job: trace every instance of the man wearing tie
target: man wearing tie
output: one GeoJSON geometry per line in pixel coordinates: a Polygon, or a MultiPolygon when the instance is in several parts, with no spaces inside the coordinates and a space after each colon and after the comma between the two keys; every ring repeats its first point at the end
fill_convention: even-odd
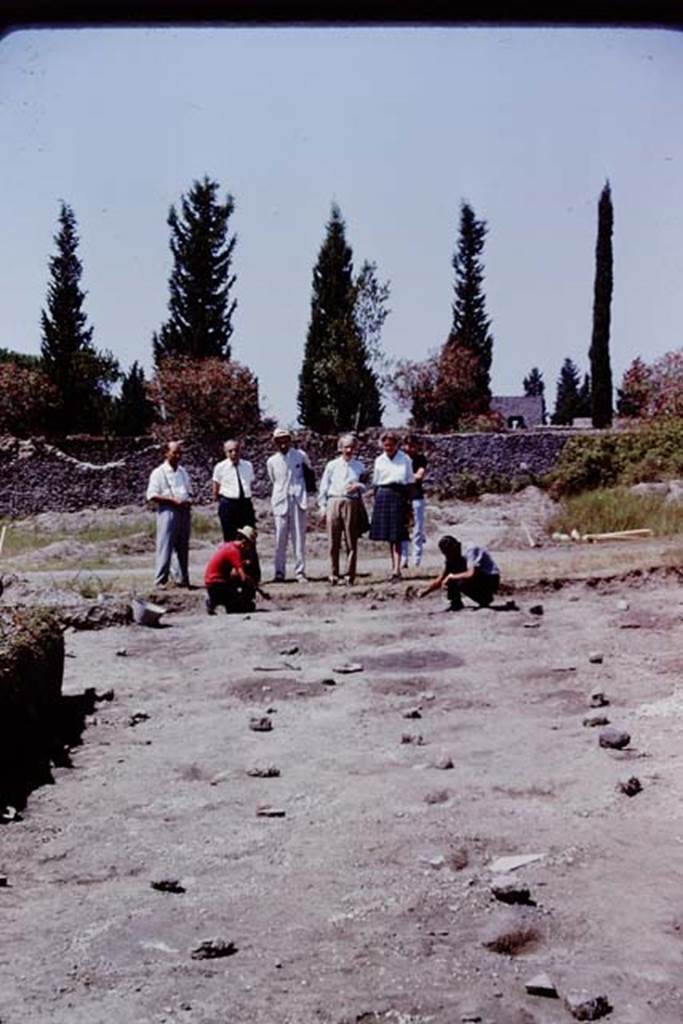
{"type": "Polygon", "coordinates": [[[251,462],[240,458],[240,441],[230,439],[225,442],[224,449],[226,458],[215,465],[213,472],[213,499],[218,502],[218,513],[225,543],[237,539],[237,531],[244,526],[255,527],[255,515],[252,500],[252,484],[254,477],[254,471],[251,462]]]}

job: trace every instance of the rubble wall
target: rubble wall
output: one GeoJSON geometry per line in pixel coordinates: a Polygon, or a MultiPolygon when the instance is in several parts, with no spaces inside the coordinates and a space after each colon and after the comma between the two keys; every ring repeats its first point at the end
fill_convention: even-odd
{"type": "MultiPolygon", "coordinates": [[[[22,440],[6,436],[0,439],[0,516],[19,517],[47,511],[75,511],[85,508],[142,505],[150,471],[163,460],[163,446],[147,438],[113,439],[75,437],[53,444],[41,439],[22,440]]],[[[540,429],[491,434],[424,435],[424,449],[429,462],[429,493],[447,496],[457,475],[465,473],[481,482],[494,477],[511,479],[527,477],[540,478],[552,468],[573,430],[540,429]]],[[[220,440],[185,441],[183,463],[191,475],[200,502],[210,502],[212,466],[223,456],[220,440]]],[[[256,474],[255,494],[264,498],[269,491],[265,468],[266,460],[273,450],[270,432],[243,437],[244,456],[253,462],[256,474]]],[[[301,431],[296,440],[308,453],[319,477],[326,461],[336,453],[337,438],[301,431]]],[[[380,450],[378,429],[360,434],[361,456],[369,467],[380,450]]]]}

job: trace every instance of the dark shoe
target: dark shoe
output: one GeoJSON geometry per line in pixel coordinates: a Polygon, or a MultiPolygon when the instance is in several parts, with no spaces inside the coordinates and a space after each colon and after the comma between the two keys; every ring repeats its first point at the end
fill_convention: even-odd
{"type": "Polygon", "coordinates": [[[449,606],[448,611],[454,611],[452,612],[462,611],[464,607],[462,601],[451,601],[449,606]]]}
{"type": "Polygon", "coordinates": [[[205,598],[205,605],[206,611],[208,615],[215,615],[215,607],[213,603],[207,595],[205,598]]]}

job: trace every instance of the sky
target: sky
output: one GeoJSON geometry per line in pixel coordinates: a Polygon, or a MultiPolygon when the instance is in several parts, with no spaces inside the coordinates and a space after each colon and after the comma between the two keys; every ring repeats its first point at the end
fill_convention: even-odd
{"type": "MultiPolygon", "coordinates": [[[[453,254],[463,200],[489,225],[483,256],[486,304],[494,338],[492,385],[494,394],[522,394],[522,379],[535,364],[542,370],[551,407],[561,364],[569,356],[586,372],[591,333],[597,200],[609,178],[615,215],[611,352],[615,384],[635,356],[652,359],[683,344],[683,34],[663,29],[476,27],[211,27],[23,30],[0,39],[0,222],[4,231],[0,257],[0,347],[37,354],[60,200],[72,206],[78,222],[86,311],[97,348],[111,350],[126,370],[134,360],[152,370],[151,335],[166,319],[171,262],[167,213],[194,181],[208,175],[236,200],[230,228],[237,234],[233,356],[257,373],[265,413],[293,426],[297,416],[297,386],[310,310],[312,272],[334,201],[341,207],[356,269],[370,259],[392,289],[382,343],[389,359],[423,359],[444,341],[452,324],[453,254]]],[[[385,421],[398,424],[405,416],[389,401],[385,421]]]]}

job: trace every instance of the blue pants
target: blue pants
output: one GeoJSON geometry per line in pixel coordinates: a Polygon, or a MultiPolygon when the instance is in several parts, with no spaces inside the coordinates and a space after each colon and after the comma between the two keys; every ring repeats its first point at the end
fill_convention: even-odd
{"type": "Polygon", "coordinates": [[[155,586],[168,581],[172,558],[175,553],[178,566],[174,566],[173,577],[182,585],[189,585],[189,573],[188,566],[191,514],[189,506],[176,508],[162,508],[157,511],[156,536],[155,586]]]}
{"type": "MultiPolygon", "coordinates": [[[[414,522],[413,525],[412,537],[413,561],[415,566],[419,566],[422,561],[423,554],[426,537],[425,528],[426,506],[426,499],[422,498],[412,500],[412,506],[414,522]]],[[[410,541],[404,541],[402,545],[402,560],[405,566],[408,564],[410,551],[410,541]]]]}

